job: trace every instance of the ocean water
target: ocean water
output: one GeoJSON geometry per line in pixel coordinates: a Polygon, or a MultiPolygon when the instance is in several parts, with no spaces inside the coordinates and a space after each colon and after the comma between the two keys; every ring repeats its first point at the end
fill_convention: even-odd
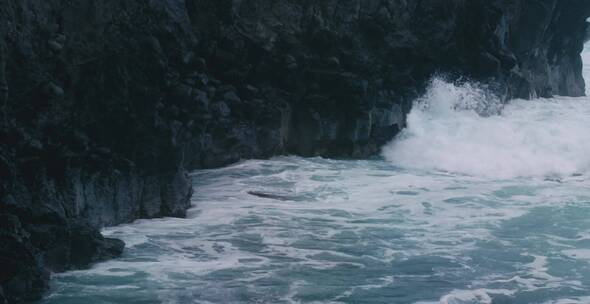
{"type": "MultiPolygon", "coordinates": [[[[454,85],[435,78],[424,98],[420,98],[408,118],[408,127],[373,160],[353,161],[290,157],[245,161],[226,168],[193,172],[194,194],[192,208],[187,219],[140,220],[132,224],[104,229],[106,235],[123,239],[128,245],[121,258],[96,265],[90,269],[54,275],[50,292],[42,304],[93,303],[440,303],[465,304],[492,303],[590,303],[590,98],[561,98],[530,100],[514,100],[504,107],[482,87],[474,84],[454,85]]],[[[590,77],[590,66],[584,70],[590,77]]]]}

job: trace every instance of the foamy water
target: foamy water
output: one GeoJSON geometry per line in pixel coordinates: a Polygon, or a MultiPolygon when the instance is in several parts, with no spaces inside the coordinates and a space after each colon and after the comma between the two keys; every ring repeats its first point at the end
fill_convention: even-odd
{"type": "Polygon", "coordinates": [[[396,140],[384,148],[383,154],[389,160],[399,166],[423,169],[430,169],[479,176],[506,178],[533,176],[568,176],[588,173],[590,166],[590,133],[587,129],[590,125],[590,107],[586,98],[560,98],[512,101],[503,108],[499,109],[499,101],[492,99],[468,85],[456,86],[436,78],[430,86],[429,93],[419,101],[420,107],[416,107],[408,117],[408,126],[396,140]],[[499,115],[484,117],[479,115],[473,105],[467,103],[477,101],[476,106],[488,102],[495,111],[502,111],[499,115]]]}
{"type": "Polygon", "coordinates": [[[590,100],[586,98],[559,98],[528,101],[516,100],[504,107],[482,87],[474,84],[454,85],[435,79],[427,94],[418,101],[408,120],[408,127],[395,141],[383,148],[383,158],[363,161],[345,161],[314,158],[281,157],[263,161],[247,161],[222,169],[198,171],[193,174],[195,194],[188,219],[145,220],[104,230],[106,235],[123,239],[128,246],[122,258],[95,265],[92,269],[55,275],[50,293],[42,303],[432,303],[467,304],[490,303],[590,303],[590,131],[590,100]]]}

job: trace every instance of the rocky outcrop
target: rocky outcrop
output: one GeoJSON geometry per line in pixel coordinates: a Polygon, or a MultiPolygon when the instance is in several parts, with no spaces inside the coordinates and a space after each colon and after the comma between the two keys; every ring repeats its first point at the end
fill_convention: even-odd
{"type": "Polygon", "coordinates": [[[99,0],[6,0],[0,8],[0,245],[0,297],[15,302],[38,298],[47,285],[48,272],[77,268],[121,254],[122,242],[101,237],[96,228],[144,218],[185,215],[192,189],[185,169],[217,167],[245,158],[263,158],[278,154],[358,158],[373,155],[403,127],[413,99],[422,92],[434,73],[458,81],[471,80],[480,81],[505,98],[562,95],[578,96],[584,94],[580,54],[586,36],[590,2],[583,0],[421,0],[331,0],[323,1],[289,0],[284,1],[264,0],[99,0]]]}
{"type": "Polygon", "coordinates": [[[128,172],[114,168],[91,172],[87,169],[69,169],[52,176],[42,164],[26,164],[34,167],[35,172],[28,174],[17,174],[16,180],[12,180],[2,197],[2,209],[0,213],[0,242],[3,246],[0,250],[0,278],[4,292],[11,301],[36,299],[46,287],[50,272],[59,272],[72,269],[83,268],[95,262],[119,256],[123,252],[124,243],[120,240],[105,238],[96,229],[101,226],[129,222],[138,218],[149,218],[165,216],[183,216],[188,207],[191,192],[185,172],[179,171],[177,176],[162,176],[155,180],[152,176],[144,176],[132,171],[128,172]]]}
{"type": "Polygon", "coordinates": [[[504,31],[503,36],[508,37],[506,49],[511,51],[516,59],[516,77],[508,78],[508,88],[514,82],[520,85],[512,90],[514,97],[549,97],[553,95],[574,96],[583,96],[585,92],[585,84],[582,75],[582,61],[579,55],[583,48],[585,29],[588,25],[585,21],[588,16],[588,8],[590,4],[586,1],[536,1],[521,1],[507,8],[513,8],[517,13],[511,18],[506,20],[511,26],[504,31]]]}

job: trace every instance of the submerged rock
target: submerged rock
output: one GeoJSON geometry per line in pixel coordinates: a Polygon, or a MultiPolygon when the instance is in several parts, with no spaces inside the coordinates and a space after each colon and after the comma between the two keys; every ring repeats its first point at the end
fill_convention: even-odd
{"type": "Polygon", "coordinates": [[[294,201],[295,199],[291,197],[279,194],[268,193],[257,191],[248,191],[248,194],[262,198],[278,200],[285,201],[294,201]]]}

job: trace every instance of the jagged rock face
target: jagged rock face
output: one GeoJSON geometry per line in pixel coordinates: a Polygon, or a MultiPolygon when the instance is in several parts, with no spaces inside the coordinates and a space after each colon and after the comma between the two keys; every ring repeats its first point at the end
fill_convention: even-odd
{"type": "MultiPolygon", "coordinates": [[[[581,96],[584,92],[579,53],[582,49],[585,21],[590,5],[587,1],[452,1],[445,0],[411,1],[268,1],[188,1],[187,6],[193,34],[198,42],[198,54],[206,59],[208,66],[207,75],[235,86],[247,105],[257,98],[281,106],[281,121],[266,120],[281,132],[271,143],[286,152],[304,155],[345,156],[362,157],[373,154],[403,127],[412,101],[423,90],[425,82],[437,72],[451,78],[463,77],[488,83],[504,98],[561,95],[581,96]],[[248,97],[248,86],[256,87],[262,96],[248,97]]],[[[253,154],[259,154],[247,144],[240,143],[240,136],[235,136],[239,147],[245,147],[253,154]]],[[[237,105],[222,98],[230,110],[237,105]]],[[[220,144],[224,150],[233,150],[231,145],[220,144]]],[[[209,166],[207,159],[200,165],[209,166]]]]}
{"type": "Polygon", "coordinates": [[[484,82],[504,98],[561,95],[579,96],[585,93],[579,53],[587,36],[585,19],[590,15],[590,2],[585,0],[366,0],[286,1],[262,0],[99,0],[6,0],[0,7],[0,222],[0,256],[0,304],[5,297],[11,302],[37,298],[47,285],[47,271],[64,271],[120,254],[122,243],[100,237],[95,227],[160,216],[183,216],[192,193],[186,169],[216,167],[244,158],[260,158],[287,153],[309,156],[364,157],[374,154],[403,127],[413,99],[422,92],[433,73],[456,79],[462,77],[484,82]]]}
{"type": "Polygon", "coordinates": [[[513,52],[517,60],[518,76],[524,82],[519,88],[515,88],[513,96],[526,98],[531,96],[548,97],[553,95],[574,96],[583,96],[585,92],[585,86],[581,71],[582,63],[579,53],[582,51],[585,40],[585,20],[588,16],[589,2],[581,0],[569,1],[545,0],[536,0],[534,1],[521,1],[513,6],[517,13],[506,21],[512,26],[504,33],[508,38],[507,48],[513,52]]]}

